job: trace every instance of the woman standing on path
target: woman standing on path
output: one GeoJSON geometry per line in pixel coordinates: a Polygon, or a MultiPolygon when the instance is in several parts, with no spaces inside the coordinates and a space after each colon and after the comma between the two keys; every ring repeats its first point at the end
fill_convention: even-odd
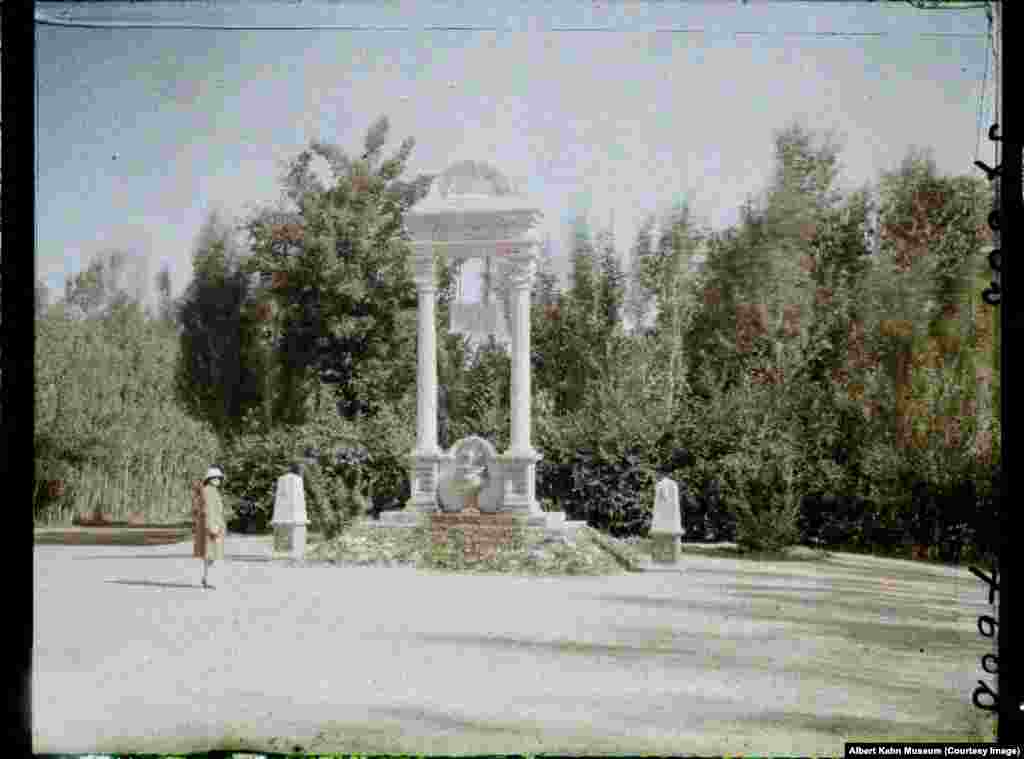
{"type": "Polygon", "coordinates": [[[224,479],[224,473],[217,467],[210,467],[202,483],[195,482],[193,486],[193,527],[194,557],[203,559],[203,573],[202,584],[204,588],[212,588],[207,581],[208,569],[216,559],[224,560],[224,538],[226,534],[226,523],[224,518],[223,507],[219,489],[224,479]]]}

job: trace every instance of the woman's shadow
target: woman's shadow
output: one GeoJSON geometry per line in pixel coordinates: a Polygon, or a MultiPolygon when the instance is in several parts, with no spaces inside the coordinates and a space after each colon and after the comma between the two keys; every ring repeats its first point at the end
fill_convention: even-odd
{"type": "Polygon", "coordinates": [[[136,580],[107,580],[108,583],[137,586],[159,587],[170,588],[189,588],[191,589],[203,587],[198,583],[194,584],[136,580]]]}

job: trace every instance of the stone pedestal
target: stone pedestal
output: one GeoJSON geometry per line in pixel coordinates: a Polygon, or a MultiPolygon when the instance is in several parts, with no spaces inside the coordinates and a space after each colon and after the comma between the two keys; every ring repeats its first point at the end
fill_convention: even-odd
{"type": "Polygon", "coordinates": [[[535,497],[535,465],[543,457],[538,452],[531,450],[525,451],[510,451],[498,457],[503,473],[502,511],[514,513],[534,518],[543,518],[546,525],[546,517],[535,497]]]}
{"type": "Polygon", "coordinates": [[[674,564],[678,563],[681,557],[681,547],[680,538],[681,532],[674,534],[661,532],[663,533],[651,533],[652,547],[652,558],[655,563],[664,564],[674,564]]]}
{"type": "Polygon", "coordinates": [[[274,534],[273,558],[285,558],[300,559],[304,558],[308,520],[302,478],[293,472],[278,478],[275,495],[274,513],[271,522],[274,534]]]}
{"type": "Polygon", "coordinates": [[[406,504],[408,510],[422,514],[433,513],[439,511],[438,498],[438,487],[441,467],[448,457],[442,452],[436,449],[432,451],[414,450],[410,455],[410,473],[411,495],[406,504]]]}
{"type": "Polygon", "coordinates": [[[649,535],[652,540],[653,558],[657,564],[676,564],[681,557],[680,539],[682,535],[680,507],[677,483],[668,478],[663,478],[657,483],[652,524],[649,535]]]}

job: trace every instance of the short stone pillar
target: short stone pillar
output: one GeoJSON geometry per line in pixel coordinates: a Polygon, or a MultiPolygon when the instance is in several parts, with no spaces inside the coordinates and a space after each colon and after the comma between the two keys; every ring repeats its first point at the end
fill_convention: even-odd
{"type": "Polygon", "coordinates": [[[290,472],[277,479],[273,517],[271,523],[274,533],[273,558],[287,558],[300,559],[304,557],[308,522],[302,477],[294,472],[290,472]]]}
{"type": "Polygon", "coordinates": [[[664,478],[657,483],[652,524],[649,534],[652,539],[653,559],[658,564],[676,564],[681,556],[680,538],[682,534],[678,487],[676,482],[668,478],[664,478]]]}

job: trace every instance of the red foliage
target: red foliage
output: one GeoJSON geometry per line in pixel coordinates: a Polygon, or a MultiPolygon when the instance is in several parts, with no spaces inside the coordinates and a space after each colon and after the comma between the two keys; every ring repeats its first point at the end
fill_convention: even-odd
{"type": "Polygon", "coordinates": [[[767,330],[767,307],[762,304],[751,304],[741,303],[736,305],[736,347],[737,351],[744,354],[752,351],[754,339],[765,334],[767,330]]]}
{"type": "Polygon", "coordinates": [[[781,368],[755,368],[750,371],[753,384],[766,385],[777,385],[782,383],[784,376],[781,368]]]}
{"type": "Polygon", "coordinates": [[[722,301],[722,294],[720,289],[708,286],[704,291],[704,300],[706,305],[711,306],[716,306],[722,301]]]}
{"type": "Polygon", "coordinates": [[[297,244],[301,242],[303,238],[303,229],[298,223],[292,222],[288,222],[277,225],[273,230],[273,234],[276,239],[293,244],[297,244]]]}
{"type": "Polygon", "coordinates": [[[273,309],[271,303],[261,303],[256,306],[256,318],[260,321],[269,321],[273,316],[273,309]]]}
{"type": "Polygon", "coordinates": [[[941,314],[941,318],[944,319],[951,320],[959,318],[960,312],[960,305],[956,303],[950,303],[943,306],[941,314]]]}

